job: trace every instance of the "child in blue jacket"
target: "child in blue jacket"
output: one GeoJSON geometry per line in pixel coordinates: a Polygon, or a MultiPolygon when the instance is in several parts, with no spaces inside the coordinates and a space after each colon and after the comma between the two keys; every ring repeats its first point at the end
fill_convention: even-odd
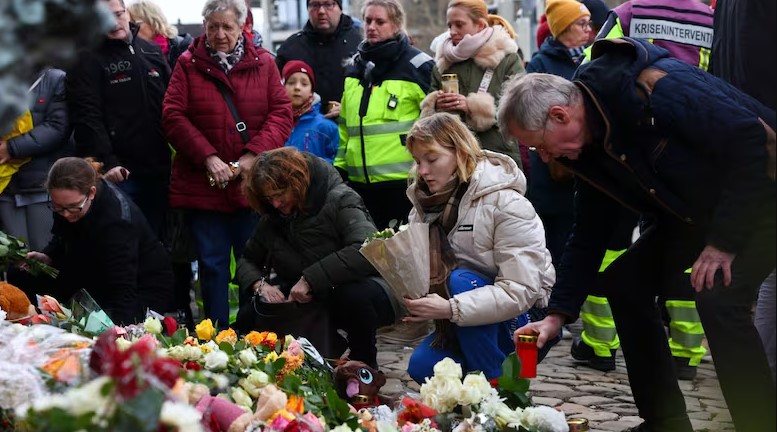
{"type": "Polygon", "coordinates": [[[309,65],[301,61],[295,60],[287,62],[282,71],[285,87],[292,104],[294,120],[294,127],[285,145],[295,147],[299,150],[312,153],[332,163],[339,145],[339,135],[336,123],[324,117],[320,110],[321,106],[321,97],[314,92],[315,86],[315,76],[309,65]]]}

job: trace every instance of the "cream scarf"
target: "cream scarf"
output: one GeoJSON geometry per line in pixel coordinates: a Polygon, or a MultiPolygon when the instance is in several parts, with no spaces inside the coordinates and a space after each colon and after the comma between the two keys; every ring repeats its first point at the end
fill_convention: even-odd
{"type": "Polygon", "coordinates": [[[490,39],[494,32],[494,27],[486,27],[481,31],[473,35],[466,35],[455,47],[449,35],[443,42],[440,48],[442,57],[452,64],[464,61],[473,57],[481,48],[490,39]]]}

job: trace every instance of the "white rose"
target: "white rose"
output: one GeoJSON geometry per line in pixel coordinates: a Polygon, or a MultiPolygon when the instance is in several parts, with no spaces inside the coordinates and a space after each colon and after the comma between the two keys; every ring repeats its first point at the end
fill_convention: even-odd
{"type": "Polygon", "coordinates": [[[246,349],[238,352],[238,358],[241,363],[246,367],[250,367],[254,365],[258,360],[256,355],[254,354],[253,349],[246,349]]]}
{"type": "MultiPolygon", "coordinates": [[[[186,359],[186,351],[185,346],[178,345],[170,348],[167,351],[167,356],[173,359],[180,361],[186,359]]],[[[118,343],[118,338],[117,341],[118,343]]]]}
{"type": "Polygon", "coordinates": [[[226,368],[229,358],[227,354],[221,351],[212,351],[204,356],[205,363],[204,367],[209,370],[221,370],[226,368]]]}
{"type": "Polygon", "coordinates": [[[523,412],[522,425],[531,432],[565,432],[569,430],[564,413],[547,406],[538,406],[534,407],[527,407],[523,412]]]}
{"type": "Polygon", "coordinates": [[[433,367],[434,375],[436,377],[454,378],[461,381],[462,375],[462,369],[460,365],[450,358],[447,357],[440,361],[433,367]]]}
{"type": "Polygon", "coordinates": [[[478,404],[487,397],[496,392],[485,377],[481,371],[480,373],[466,375],[464,379],[459,400],[460,404],[465,405],[474,405],[478,404]]]}
{"type": "Polygon", "coordinates": [[[160,321],[154,317],[148,317],[144,322],[144,327],[147,332],[156,335],[161,334],[162,330],[162,325],[160,321]]]}
{"type": "Polygon", "coordinates": [[[231,396],[234,402],[239,406],[244,407],[250,409],[253,403],[252,399],[241,387],[237,387],[232,389],[231,396]]]}
{"type": "Polygon", "coordinates": [[[165,401],[162,406],[160,416],[160,423],[174,430],[183,431],[189,431],[198,432],[203,430],[200,422],[202,415],[196,408],[184,403],[178,403],[169,401],[165,401]]]}
{"type": "Polygon", "coordinates": [[[354,432],[349,426],[345,424],[342,424],[332,429],[331,430],[330,432],[354,432]]]}
{"type": "Polygon", "coordinates": [[[462,383],[457,379],[439,377],[435,375],[422,386],[420,390],[422,403],[423,403],[435,409],[441,413],[451,412],[458,403],[458,399],[461,392],[462,383]]]}
{"type": "Polygon", "coordinates": [[[203,357],[203,353],[202,351],[199,347],[195,346],[188,345],[184,346],[185,358],[187,359],[196,361],[203,357]]]}

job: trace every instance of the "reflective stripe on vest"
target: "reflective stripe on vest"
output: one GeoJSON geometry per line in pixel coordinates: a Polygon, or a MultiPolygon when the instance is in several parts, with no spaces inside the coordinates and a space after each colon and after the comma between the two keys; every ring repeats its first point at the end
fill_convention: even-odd
{"type": "Polygon", "coordinates": [[[396,134],[407,133],[412,127],[415,121],[406,121],[404,122],[393,122],[381,124],[367,125],[360,128],[359,126],[349,127],[347,129],[349,137],[368,136],[384,134],[396,134]]]}
{"type": "Polygon", "coordinates": [[[706,349],[702,345],[704,334],[703,328],[697,311],[695,301],[689,300],[666,300],[666,308],[670,318],[670,334],[669,345],[673,356],[688,358],[690,366],[697,366],[706,353],[706,349]]]}
{"type": "Polygon", "coordinates": [[[602,263],[599,269],[599,272],[604,272],[606,268],[620,256],[627,251],[625,249],[617,251],[611,250],[607,250],[602,261],[602,263]]]}
{"type": "Polygon", "coordinates": [[[590,295],[588,295],[584,303],[580,315],[583,322],[583,330],[581,337],[584,343],[592,348],[597,356],[602,357],[609,357],[612,355],[611,350],[618,348],[620,344],[611,310],[606,298],[590,295]]]}

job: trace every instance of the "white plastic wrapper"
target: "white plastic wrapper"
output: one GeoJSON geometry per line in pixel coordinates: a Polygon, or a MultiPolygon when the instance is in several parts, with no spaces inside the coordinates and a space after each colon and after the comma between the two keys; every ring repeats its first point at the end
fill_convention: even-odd
{"type": "Polygon", "coordinates": [[[427,295],[429,291],[430,266],[429,261],[429,226],[425,223],[411,223],[407,228],[387,239],[374,239],[360,249],[363,256],[375,267],[391,288],[393,293],[400,303],[405,298],[416,299],[427,295]]]}

